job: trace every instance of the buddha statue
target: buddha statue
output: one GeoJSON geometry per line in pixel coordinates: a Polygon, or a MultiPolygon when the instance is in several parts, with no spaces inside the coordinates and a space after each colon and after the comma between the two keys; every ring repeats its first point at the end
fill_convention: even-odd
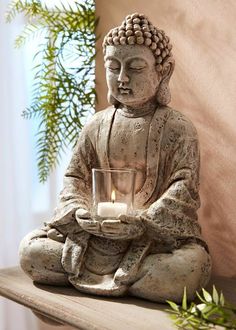
{"type": "Polygon", "coordinates": [[[174,69],[174,60],[169,38],[164,31],[152,25],[146,16],[137,13],[127,16],[120,26],[112,29],[105,37],[103,44],[105,66],[108,89],[108,100],[111,105],[107,109],[97,112],[81,132],[70,163],[64,177],[64,187],[60,195],[60,201],[51,221],[45,224],[43,228],[35,230],[23,239],[20,246],[20,261],[22,269],[36,282],[51,285],[72,285],[81,292],[106,296],[117,296],[130,295],[158,302],[169,300],[180,302],[186,286],[188,299],[193,299],[196,291],[207,284],[211,270],[211,260],[206,242],[202,238],[196,212],[200,205],[199,196],[199,147],[197,133],[192,123],[184,115],[168,106],[170,99],[169,82],[174,69]],[[92,196],[92,168],[110,169],[115,168],[128,168],[136,170],[134,205],[135,215],[120,214],[116,219],[106,219],[98,220],[91,214],[92,196]]]}

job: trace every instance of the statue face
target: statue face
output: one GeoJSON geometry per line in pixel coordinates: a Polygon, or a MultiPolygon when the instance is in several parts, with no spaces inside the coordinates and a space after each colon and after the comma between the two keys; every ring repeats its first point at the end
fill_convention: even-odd
{"type": "Polygon", "coordinates": [[[111,95],[122,104],[128,106],[138,106],[143,104],[152,99],[155,95],[158,88],[161,77],[156,70],[155,65],[155,59],[153,54],[150,49],[142,45],[118,45],[116,46],[107,46],[106,49],[105,60],[106,76],[108,88],[111,95]]]}

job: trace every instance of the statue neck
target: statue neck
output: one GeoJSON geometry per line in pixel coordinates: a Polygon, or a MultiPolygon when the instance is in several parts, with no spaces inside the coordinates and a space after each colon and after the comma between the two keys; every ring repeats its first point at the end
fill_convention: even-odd
{"type": "Polygon", "coordinates": [[[157,103],[152,100],[147,102],[146,103],[141,105],[133,106],[120,105],[118,109],[118,112],[126,117],[142,117],[152,113],[157,109],[157,103]]]}

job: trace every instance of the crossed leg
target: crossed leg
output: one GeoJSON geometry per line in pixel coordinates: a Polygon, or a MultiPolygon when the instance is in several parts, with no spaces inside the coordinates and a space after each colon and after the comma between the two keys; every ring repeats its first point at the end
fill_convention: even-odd
{"type": "Polygon", "coordinates": [[[69,285],[68,277],[63,268],[61,264],[61,260],[63,247],[64,244],[53,240],[47,237],[47,232],[41,229],[37,229],[25,236],[25,237],[21,242],[19,251],[20,257],[20,264],[25,273],[38,283],[54,285],[63,285],[61,286],[69,285]]]}
{"type": "Polygon", "coordinates": [[[182,248],[175,250],[171,253],[150,255],[146,257],[138,273],[134,284],[129,287],[129,293],[134,296],[139,297],[158,302],[166,302],[166,300],[171,300],[177,302],[181,302],[185,286],[187,290],[187,296],[190,301],[194,299],[195,292],[205,286],[209,280],[211,269],[211,260],[209,255],[204,248],[196,244],[192,243],[182,247],[182,248]]]}
{"type": "MultiPolygon", "coordinates": [[[[189,300],[194,300],[195,292],[205,286],[209,280],[211,269],[211,260],[209,255],[204,248],[196,244],[192,243],[175,250],[171,253],[153,254],[146,257],[143,262],[133,283],[128,289],[128,294],[157,302],[163,302],[170,300],[177,302],[181,301],[183,295],[184,287],[187,287],[187,295],[189,300]]],[[[68,277],[61,264],[62,251],[64,244],[53,240],[47,237],[46,231],[42,230],[34,230],[23,239],[20,246],[21,268],[35,281],[42,284],[59,285],[70,285],[68,277]]]]}

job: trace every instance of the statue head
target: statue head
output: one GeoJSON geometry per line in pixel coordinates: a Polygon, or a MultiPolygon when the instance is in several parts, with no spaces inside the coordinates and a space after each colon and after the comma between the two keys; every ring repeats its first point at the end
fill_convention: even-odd
{"type": "Polygon", "coordinates": [[[151,99],[155,98],[156,102],[161,105],[167,105],[170,101],[171,97],[169,87],[169,81],[174,69],[174,60],[171,52],[172,46],[169,41],[169,38],[164,31],[153,26],[146,16],[137,13],[127,16],[121,25],[110,30],[104,39],[103,46],[108,88],[108,102],[116,106],[120,104],[129,105],[136,105],[144,103],[151,99]]]}

